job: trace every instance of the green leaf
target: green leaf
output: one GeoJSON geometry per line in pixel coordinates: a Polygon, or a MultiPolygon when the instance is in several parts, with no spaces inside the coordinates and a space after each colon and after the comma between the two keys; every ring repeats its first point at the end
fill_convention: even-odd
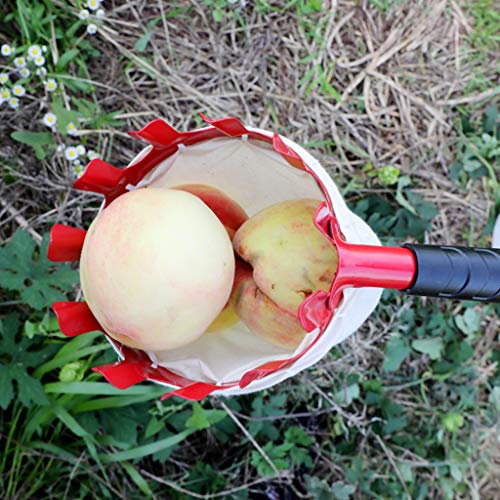
{"type": "Polygon", "coordinates": [[[499,119],[500,117],[497,105],[494,103],[488,106],[485,111],[483,118],[482,131],[488,133],[492,133],[492,134],[496,133],[498,126],[499,119]]]}
{"type": "Polygon", "coordinates": [[[491,392],[489,396],[489,401],[493,406],[496,410],[496,411],[500,413],[500,388],[499,386],[495,386],[491,392]]]}
{"type": "Polygon", "coordinates": [[[47,147],[53,145],[53,136],[48,132],[32,132],[16,131],[11,134],[11,137],[15,140],[22,143],[29,145],[34,148],[36,157],[40,160],[43,160],[46,156],[46,151],[47,147]]]}
{"type": "Polygon", "coordinates": [[[385,358],[383,363],[383,367],[384,371],[396,371],[409,354],[411,350],[406,340],[399,337],[392,337],[388,342],[386,346],[385,354],[385,358]]]}
{"type": "Polygon", "coordinates": [[[222,9],[218,8],[216,10],[215,8],[212,12],[213,19],[217,22],[221,22],[223,20],[224,16],[222,9]]]}
{"type": "Polygon", "coordinates": [[[57,128],[61,134],[67,136],[67,126],[71,123],[77,126],[79,115],[80,117],[79,113],[71,110],[67,110],[64,105],[62,99],[58,98],[54,98],[52,105],[52,109],[57,117],[57,128]]]}
{"type": "Polygon", "coordinates": [[[133,444],[137,444],[137,427],[139,423],[136,418],[134,411],[130,407],[126,407],[121,409],[109,409],[100,412],[100,417],[101,423],[107,433],[113,436],[118,441],[122,443],[133,444]]]}
{"type": "Polygon", "coordinates": [[[309,0],[309,5],[313,10],[318,12],[322,10],[323,9],[323,5],[322,0],[309,0]]]}
{"type": "Polygon", "coordinates": [[[53,144],[53,135],[49,132],[32,132],[20,131],[16,131],[11,134],[11,138],[19,142],[32,146],[45,146],[53,144]]]}
{"type": "Polygon", "coordinates": [[[392,166],[386,166],[377,170],[377,176],[380,182],[385,185],[390,186],[396,184],[399,178],[400,172],[399,168],[392,166]]]}
{"type": "Polygon", "coordinates": [[[65,300],[66,296],[62,291],[69,291],[78,280],[78,273],[66,265],[56,265],[47,259],[47,249],[50,235],[45,235],[42,241],[38,258],[34,257],[35,242],[25,231],[18,229],[9,243],[0,249],[0,287],[20,292],[22,300],[28,305],[36,309],[43,309],[56,301],[65,300]]]}
{"type": "Polygon", "coordinates": [[[72,48],[61,55],[57,62],[56,67],[57,72],[62,72],[62,71],[69,63],[71,61],[77,57],[80,51],[76,48],[72,48]]]}
{"type": "Polygon", "coordinates": [[[404,208],[414,215],[417,215],[415,208],[411,205],[405,197],[403,191],[403,189],[411,184],[411,179],[407,176],[399,177],[397,184],[397,189],[395,197],[396,201],[404,208]]]}
{"type": "Polygon", "coordinates": [[[444,346],[443,340],[438,337],[434,337],[430,338],[422,339],[418,340],[414,340],[411,345],[417,351],[428,355],[432,360],[436,360],[441,358],[441,354],[444,346]]]}
{"type": "Polygon", "coordinates": [[[196,430],[200,430],[208,428],[227,417],[227,413],[223,410],[207,410],[203,409],[199,403],[195,402],[193,404],[193,414],[186,422],[186,428],[196,430]]]}
{"type": "Polygon", "coordinates": [[[85,370],[85,362],[81,361],[73,361],[64,365],[61,369],[59,375],[59,380],[62,382],[66,382],[79,381],[83,379],[85,370]]]}
{"type": "Polygon", "coordinates": [[[192,430],[187,430],[177,434],[150,444],[145,445],[133,448],[129,450],[103,455],[100,457],[103,463],[116,462],[120,462],[124,460],[129,460],[138,459],[158,452],[173,447],[182,441],[192,433],[192,430]]]}
{"type": "Polygon", "coordinates": [[[354,400],[359,398],[360,392],[359,386],[356,382],[355,384],[348,385],[344,390],[344,388],[336,392],[333,396],[334,401],[340,404],[350,405],[354,400]]]}
{"type": "Polygon", "coordinates": [[[157,395],[159,391],[165,392],[165,388],[159,388],[156,386],[151,384],[147,385],[137,385],[124,389],[118,389],[105,382],[55,382],[45,384],[45,393],[65,394],[107,395],[124,396],[153,394],[157,395]]]}
{"type": "Polygon", "coordinates": [[[15,396],[14,391],[14,381],[16,386],[17,397],[22,404],[29,408],[34,403],[42,405],[47,404],[47,399],[40,381],[28,375],[28,369],[33,368],[44,362],[51,357],[57,347],[52,345],[45,346],[41,349],[33,350],[34,343],[25,337],[19,336],[21,326],[16,314],[12,313],[0,322],[0,406],[5,410],[15,396]],[[17,341],[18,335],[22,340],[17,341]]]}
{"type": "Polygon", "coordinates": [[[155,496],[151,490],[147,482],[133,466],[128,462],[122,462],[121,465],[136,485],[142,492],[148,498],[155,498],[155,496]]]}
{"type": "Polygon", "coordinates": [[[337,481],[332,485],[331,490],[336,500],[348,500],[355,490],[355,486],[341,482],[342,481],[337,481]]]}
{"type": "Polygon", "coordinates": [[[6,410],[12,400],[14,396],[14,390],[12,380],[9,371],[8,367],[4,365],[0,365],[0,407],[5,410],[6,410]]]}
{"type": "Polygon", "coordinates": [[[471,308],[467,308],[463,315],[457,315],[455,318],[455,322],[457,326],[461,331],[467,335],[470,335],[476,333],[480,330],[482,317],[480,313],[471,308]]]}
{"type": "Polygon", "coordinates": [[[442,422],[444,426],[448,431],[453,433],[458,431],[465,423],[464,418],[460,413],[454,412],[450,412],[443,416],[442,422]]]}
{"type": "Polygon", "coordinates": [[[210,423],[206,417],[203,409],[199,403],[195,402],[193,404],[193,415],[187,420],[186,424],[186,428],[197,430],[205,429],[210,427],[210,423]]]}
{"type": "Polygon", "coordinates": [[[41,405],[49,404],[44,392],[43,387],[40,381],[29,376],[24,369],[22,372],[18,374],[17,379],[18,397],[21,402],[27,407],[31,406],[31,402],[41,405]]]}

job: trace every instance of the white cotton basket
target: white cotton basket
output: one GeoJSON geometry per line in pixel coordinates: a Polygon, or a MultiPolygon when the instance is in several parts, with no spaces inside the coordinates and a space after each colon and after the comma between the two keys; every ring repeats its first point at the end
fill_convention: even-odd
{"type": "MultiPolygon", "coordinates": [[[[307,198],[326,199],[320,186],[329,194],[337,221],[347,242],[370,245],[380,245],[380,241],[368,225],[348,208],[334,182],[326,171],[312,155],[293,141],[280,137],[287,146],[300,156],[317,177],[319,184],[310,173],[293,167],[269,144],[243,136],[237,137],[219,137],[187,146],[180,144],[176,152],[155,167],[137,184],[127,186],[127,191],[149,187],[167,188],[185,184],[206,184],[221,190],[243,207],[250,217],[266,207],[285,200],[307,198]]],[[[343,298],[321,336],[311,349],[289,366],[252,382],[244,388],[237,385],[243,374],[270,361],[287,359],[302,351],[315,340],[320,332],[319,328],[307,334],[299,347],[293,352],[273,345],[257,337],[241,322],[222,331],[206,333],[193,343],[171,351],[147,352],[153,366],[162,366],[175,373],[192,380],[217,385],[236,384],[232,387],[224,387],[211,393],[227,396],[250,393],[268,388],[315,364],[333,347],[355,332],[370,315],[380,299],[382,288],[348,288],[343,293],[343,298]]],[[[148,146],[131,161],[127,168],[145,157],[153,146],[148,146]]],[[[256,132],[272,139],[273,132],[247,127],[248,132],[256,132]]],[[[118,346],[111,342],[118,354],[123,357],[118,346]]],[[[197,310],[194,303],[193,314],[197,310]]]]}

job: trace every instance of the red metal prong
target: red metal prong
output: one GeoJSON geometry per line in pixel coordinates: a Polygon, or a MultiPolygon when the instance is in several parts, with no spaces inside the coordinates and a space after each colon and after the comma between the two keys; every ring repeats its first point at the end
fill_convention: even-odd
{"type": "Polygon", "coordinates": [[[95,367],[91,370],[102,374],[110,384],[119,389],[125,389],[134,385],[147,379],[147,367],[148,363],[144,362],[133,362],[125,360],[95,367]]]}
{"type": "Polygon", "coordinates": [[[69,337],[75,336],[93,331],[103,331],[101,326],[91,311],[86,302],[56,302],[51,306],[56,315],[60,328],[63,334],[69,337]]]}
{"type": "Polygon", "coordinates": [[[70,261],[78,261],[80,256],[84,241],[87,231],[60,224],[55,224],[50,231],[50,238],[47,253],[48,259],[55,262],[70,261]]]}
{"type": "Polygon", "coordinates": [[[154,146],[163,148],[168,146],[180,137],[181,134],[162,119],[155,119],[140,130],[138,131],[133,131],[129,132],[130,136],[139,138],[154,146]]]}

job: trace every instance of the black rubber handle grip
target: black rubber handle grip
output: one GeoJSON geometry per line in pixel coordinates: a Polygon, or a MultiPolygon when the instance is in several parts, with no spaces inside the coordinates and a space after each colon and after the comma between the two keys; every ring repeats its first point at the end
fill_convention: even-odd
{"type": "Polygon", "coordinates": [[[409,249],[414,253],[416,261],[416,274],[414,282],[404,293],[412,295],[472,300],[487,302],[500,302],[500,249],[458,247],[452,246],[440,246],[405,244],[404,247],[409,249]]]}

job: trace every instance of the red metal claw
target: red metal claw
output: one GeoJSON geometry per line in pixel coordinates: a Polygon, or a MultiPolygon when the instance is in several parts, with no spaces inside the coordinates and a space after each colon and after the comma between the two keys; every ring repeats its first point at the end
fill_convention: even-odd
{"type": "Polygon", "coordinates": [[[47,253],[48,259],[55,262],[70,261],[78,261],[80,256],[84,241],[87,231],[60,224],[55,224],[50,231],[50,239],[47,253]]]}

